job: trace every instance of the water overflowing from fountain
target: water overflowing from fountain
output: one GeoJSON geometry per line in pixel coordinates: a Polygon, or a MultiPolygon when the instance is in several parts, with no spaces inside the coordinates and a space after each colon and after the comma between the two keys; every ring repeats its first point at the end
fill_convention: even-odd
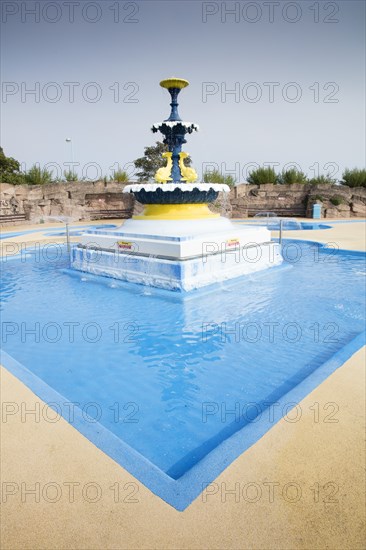
{"type": "Polygon", "coordinates": [[[156,257],[153,255],[148,255],[148,260],[146,264],[146,285],[143,289],[141,293],[142,295],[147,296],[151,295],[152,294],[150,288],[150,286],[148,286],[148,281],[151,281],[153,272],[153,261],[156,257]]]}
{"type": "Polygon", "coordinates": [[[229,208],[230,204],[229,195],[228,193],[223,193],[221,198],[221,202],[220,204],[221,208],[220,209],[220,213],[221,217],[229,217],[229,208]]]}

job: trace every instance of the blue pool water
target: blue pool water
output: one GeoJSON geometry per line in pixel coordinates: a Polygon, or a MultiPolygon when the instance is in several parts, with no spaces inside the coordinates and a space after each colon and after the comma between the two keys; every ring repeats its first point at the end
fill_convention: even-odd
{"type": "MultiPolygon", "coordinates": [[[[33,233],[45,232],[45,236],[62,236],[66,234],[65,228],[61,227],[55,228],[45,228],[41,226],[39,229],[27,230],[23,230],[12,232],[3,231],[0,236],[0,240],[16,237],[33,233]]],[[[103,224],[99,225],[86,225],[70,226],[70,235],[73,236],[81,235],[85,230],[102,229],[111,229],[117,227],[116,225],[112,224],[103,224]]]]}
{"type": "MultiPolygon", "coordinates": [[[[138,453],[129,469],[149,485],[149,468],[159,476],[162,472],[162,485],[184,478],[207,455],[241,428],[241,450],[253,442],[245,435],[248,427],[262,417],[270,404],[276,403],[363,331],[365,320],[365,254],[354,252],[327,250],[309,242],[286,241],[284,247],[286,266],[186,295],[70,272],[65,254],[59,257],[48,252],[48,259],[36,254],[3,262],[1,304],[2,326],[2,345],[5,352],[58,393],[55,408],[61,407],[68,421],[73,422],[70,403],[76,403],[88,425],[86,435],[121,464],[130,467],[125,453],[109,452],[115,441],[121,441],[138,453]],[[141,469],[133,469],[140,459],[145,466],[141,469]]],[[[229,438],[224,455],[215,455],[215,476],[232,461],[229,438]]],[[[33,381],[30,385],[44,400],[42,386],[33,381]]],[[[198,483],[188,502],[203,489],[198,483]]],[[[282,407],[275,412],[281,417],[285,412],[282,407]]],[[[164,496],[174,504],[175,497],[164,496]]],[[[27,371],[24,380],[31,380],[27,371]]]]}
{"type": "MultiPolygon", "coordinates": [[[[330,229],[332,225],[327,225],[323,223],[309,222],[299,222],[295,220],[289,220],[284,218],[282,222],[282,228],[284,231],[291,230],[317,230],[330,229]]],[[[235,223],[241,223],[247,225],[265,226],[270,230],[276,231],[280,231],[280,222],[278,218],[274,219],[268,218],[261,218],[255,219],[255,218],[251,221],[239,221],[235,223]]]]}

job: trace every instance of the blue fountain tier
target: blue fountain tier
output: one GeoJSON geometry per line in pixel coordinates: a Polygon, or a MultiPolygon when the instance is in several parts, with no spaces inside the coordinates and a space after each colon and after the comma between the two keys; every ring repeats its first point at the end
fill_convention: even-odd
{"type": "Polygon", "coordinates": [[[212,203],[217,199],[219,192],[230,193],[230,187],[224,184],[186,183],[181,184],[177,183],[167,183],[165,184],[135,184],[126,186],[123,191],[125,193],[133,193],[136,199],[143,204],[201,204],[212,203]]]}
{"type": "Polygon", "coordinates": [[[199,125],[191,122],[185,121],[176,121],[164,120],[166,121],[158,122],[152,125],[151,129],[153,133],[157,133],[159,131],[165,135],[173,132],[174,129],[177,132],[182,131],[190,134],[194,131],[199,131],[199,125]]]}

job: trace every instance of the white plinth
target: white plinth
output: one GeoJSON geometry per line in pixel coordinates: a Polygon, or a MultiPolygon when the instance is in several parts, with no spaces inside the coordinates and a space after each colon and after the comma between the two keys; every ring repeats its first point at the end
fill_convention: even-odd
{"type": "Polygon", "coordinates": [[[197,257],[202,255],[215,254],[270,242],[271,238],[270,231],[264,227],[240,227],[231,223],[227,218],[219,218],[192,220],[127,220],[124,225],[114,231],[98,230],[89,231],[81,236],[80,244],[84,246],[143,255],[157,256],[163,258],[180,260],[197,257]]]}
{"type": "Polygon", "coordinates": [[[102,230],[88,231],[82,235],[79,246],[73,250],[72,267],[78,270],[141,284],[173,290],[189,291],[198,288],[279,265],[283,262],[279,245],[271,241],[270,232],[264,227],[238,227],[225,218],[214,218],[205,220],[183,220],[179,221],[161,220],[129,220],[121,227],[112,231],[102,230]]]}

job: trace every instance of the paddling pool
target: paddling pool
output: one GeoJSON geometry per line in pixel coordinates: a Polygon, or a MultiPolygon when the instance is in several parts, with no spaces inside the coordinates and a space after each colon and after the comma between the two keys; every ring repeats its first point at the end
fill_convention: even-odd
{"type": "Polygon", "coordinates": [[[189,293],[185,295],[84,274],[70,269],[65,248],[59,245],[12,256],[2,261],[2,287],[1,300],[3,364],[54,410],[155,493],[178,510],[183,510],[240,454],[253,444],[304,397],[358,349],[364,341],[365,305],[365,253],[327,248],[310,241],[285,241],[283,245],[284,266],[189,293]]]}

